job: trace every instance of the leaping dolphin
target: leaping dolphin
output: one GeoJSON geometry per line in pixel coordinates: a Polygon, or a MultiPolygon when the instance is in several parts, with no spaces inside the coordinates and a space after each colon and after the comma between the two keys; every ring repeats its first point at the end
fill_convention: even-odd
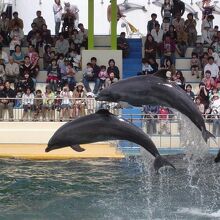
{"type": "MultiPolygon", "coordinates": [[[[136,76],[121,80],[113,84],[109,87],[102,90],[96,98],[96,100],[101,101],[117,102],[122,101],[127,102],[134,106],[140,107],[147,104],[154,105],[160,105],[176,109],[177,110],[188,117],[199,129],[202,133],[203,138],[207,142],[208,138],[215,136],[208,131],[207,132],[203,117],[202,116],[195,104],[185,92],[179,86],[174,83],[170,82],[164,78],[152,75],[145,75],[143,76],[136,76]]],[[[161,70],[157,72],[157,75],[165,75],[167,70],[161,70]]]]}
{"type": "Polygon", "coordinates": [[[135,10],[140,9],[144,11],[145,12],[147,11],[145,7],[146,6],[138,5],[140,4],[129,3],[128,0],[124,0],[124,2],[118,5],[120,9],[121,12],[124,13],[135,10]]]}
{"type": "Polygon", "coordinates": [[[71,146],[74,150],[79,151],[83,151],[84,149],[80,147],[80,144],[84,144],[102,141],[113,140],[127,140],[135,143],[141,146],[149,152],[155,157],[154,166],[156,170],[163,166],[167,165],[175,168],[174,166],[160,155],[156,147],[151,139],[141,129],[125,120],[119,118],[112,114],[106,109],[101,109],[95,113],[85,116],[79,118],[69,122],[60,127],[49,140],[47,148],[44,150],[47,152],[64,147],[71,146]]]}

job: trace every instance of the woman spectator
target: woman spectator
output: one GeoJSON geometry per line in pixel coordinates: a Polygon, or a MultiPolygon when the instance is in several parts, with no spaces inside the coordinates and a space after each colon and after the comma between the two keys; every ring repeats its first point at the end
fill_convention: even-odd
{"type": "Polygon", "coordinates": [[[19,66],[23,64],[24,62],[24,54],[21,50],[21,46],[20,45],[16,45],[15,48],[15,50],[12,54],[12,56],[14,60],[14,62],[18,64],[19,66]]]}
{"type": "Polygon", "coordinates": [[[199,77],[199,71],[200,65],[200,61],[198,57],[198,54],[194,53],[192,53],[192,56],[190,62],[191,68],[191,72],[192,76],[196,75],[197,77],[198,79],[199,77]]]}
{"type": "Polygon", "coordinates": [[[209,105],[209,98],[208,91],[206,89],[204,82],[201,82],[199,85],[199,92],[198,90],[197,96],[201,97],[200,98],[200,101],[204,106],[205,109],[207,109],[209,105]]]}
{"type": "Polygon", "coordinates": [[[191,84],[187,84],[186,87],[186,94],[189,95],[189,96],[193,101],[195,97],[194,91],[193,93],[192,89],[192,85],[191,84]]]}
{"type": "Polygon", "coordinates": [[[193,19],[193,15],[194,14],[190,13],[187,15],[187,19],[184,24],[185,26],[185,28],[184,29],[187,34],[188,38],[188,46],[193,46],[194,48],[197,38],[196,22],[196,21],[197,20],[193,19]]]}
{"type": "Polygon", "coordinates": [[[106,79],[105,84],[105,88],[110,86],[112,84],[116,82],[118,82],[118,78],[116,78],[114,72],[110,72],[109,74],[109,78],[106,79]]]}
{"type": "Polygon", "coordinates": [[[69,49],[69,52],[67,56],[68,60],[72,63],[74,68],[75,68],[76,71],[79,71],[80,70],[81,62],[80,64],[81,60],[81,56],[78,52],[78,50],[74,49],[69,49]]]}
{"type": "Polygon", "coordinates": [[[151,34],[149,34],[146,36],[145,45],[144,43],[145,58],[149,59],[149,57],[156,58],[157,46],[157,44],[154,40],[151,34]]]}
{"type": "Polygon", "coordinates": [[[173,79],[176,84],[181,88],[184,90],[185,90],[185,79],[182,73],[183,72],[178,70],[174,76],[173,79]]]}
{"type": "Polygon", "coordinates": [[[177,33],[175,29],[174,25],[170,25],[169,28],[169,29],[167,33],[174,42],[177,42],[177,33]]]}
{"type": "Polygon", "coordinates": [[[57,64],[56,58],[55,60],[54,58],[51,62],[51,63],[48,68],[47,73],[47,81],[45,82],[49,83],[50,87],[51,88],[53,92],[57,90],[59,79],[60,81],[60,70],[58,65],[57,64]]]}
{"type": "Polygon", "coordinates": [[[51,62],[51,46],[47,44],[47,46],[46,44],[44,48],[43,61],[43,66],[44,70],[46,70],[51,62]]]}
{"type": "Polygon", "coordinates": [[[197,107],[201,114],[204,114],[205,112],[205,107],[203,103],[202,102],[202,98],[199,96],[197,96],[195,100],[195,103],[197,107]]]}
{"type": "Polygon", "coordinates": [[[28,113],[30,110],[30,116],[32,119],[32,114],[34,110],[34,95],[31,90],[30,88],[26,88],[26,90],[24,94],[22,96],[23,113],[23,115],[21,121],[29,119],[28,118],[28,113]]]}
{"type": "Polygon", "coordinates": [[[211,76],[211,71],[207,70],[205,71],[205,75],[203,79],[202,80],[202,81],[205,85],[205,87],[208,93],[209,92],[215,87],[215,81],[211,76]]]}
{"type": "Polygon", "coordinates": [[[107,69],[107,73],[110,74],[112,72],[114,72],[115,77],[118,79],[120,79],[120,73],[119,69],[115,64],[115,60],[114,59],[110,59],[108,62],[109,67],[107,69]]]}
{"type": "Polygon", "coordinates": [[[173,5],[171,0],[164,0],[164,4],[163,2],[161,9],[161,15],[163,19],[165,17],[171,19],[172,15],[172,9],[173,5]]]}
{"type": "Polygon", "coordinates": [[[22,88],[23,93],[24,92],[28,89],[26,88],[30,88],[32,92],[33,90],[34,92],[34,83],[31,77],[30,76],[28,71],[25,71],[24,73],[24,77],[19,80],[16,87],[18,88],[22,88]]]}
{"type": "Polygon", "coordinates": [[[79,82],[80,83],[77,83],[76,87],[73,93],[73,111],[72,116],[73,118],[81,116],[84,116],[85,114],[86,99],[86,95],[83,83],[79,82]]]}
{"type": "Polygon", "coordinates": [[[38,63],[39,59],[39,55],[35,50],[34,46],[33,45],[29,45],[28,50],[28,51],[27,55],[29,56],[31,65],[32,65],[33,75],[31,76],[33,79],[36,84],[36,78],[38,74],[39,70],[39,65],[38,63]]]}
{"type": "Polygon", "coordinates": [[[175,77],[176,71],[175,66],[172,62],[170,58],[166,58],[168,59],[165,59],[164,64],[164,68],[168,70],[166,71],[170,71],[171,73],[171,77],[172,79],[174,75],[175,77]]]}

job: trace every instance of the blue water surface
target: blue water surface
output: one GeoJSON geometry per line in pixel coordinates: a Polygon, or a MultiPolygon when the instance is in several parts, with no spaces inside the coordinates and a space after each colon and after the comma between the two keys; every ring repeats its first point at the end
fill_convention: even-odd
{"type": "Polygon", "coordinates": [[[52,161],[50,162],[45,161],[37,162],[17,160],[0,160],[0,220],[7,220],[76,220],[134,220],[185,219],[199,220],[214,219],[220,219],[220,164],[213,164],[214,155],[209,155],[205,158],[190,165],[188,161],[184,160],[183,155],[174,155],[166,158],[176,166],[176,170],[170,169],[162,169],[159,174],[156,174],[151,166],[146,168],[144,164],[149,163],[142,158],[136,157],[119,160],[102,159],[86,160],[52,161]]]}

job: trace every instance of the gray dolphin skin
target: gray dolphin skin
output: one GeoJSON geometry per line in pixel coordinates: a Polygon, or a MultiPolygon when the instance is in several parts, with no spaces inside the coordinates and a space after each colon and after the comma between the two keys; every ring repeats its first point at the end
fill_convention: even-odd
{"type": "Polygon", "coordinates": [[[154,105],[159,105],[168,107],[173,108],[177,110],[188,117],[199,129],[202,133],[203,138],[207,142],[208,138],[212,137],[216,137],[208,131],[206,129],[203,117],[202,116],[195,104],[191,99],[186,93],[186,92],[177,85],[159,76],[159,74],[163,76],[166,70],[161,70],[157,72],[157,76],[152,75],[148,75],[136,76],[121,80],[113,84],[109,87],[102,90],[96,98],[96,100],[101,101],[117,102],[122,101],[127,102],[131,105],[139,107],[149,104],[154,105]]]}
{"type": "Polygon", "coordinates": [[[154,166],[156,171],[161,167],[166,165],[176,168],[160,155],[156,147],[152,141],[147,134],[143,132],[140,128],[122,119],[115,116],[105,109],[101,109],[95,113],[85,116],[79,118],[69,122],[60,127],[54,134],[49,141],[46,149],[44,150],[47,152],[57,149],[70,146],[75,150],[80,151],[84,150],[80,146],[80,144],[95,143],[93,142],[112,140],[127,140],[135,143],[141,146],[153,155],[155,157],[154,166]]]}
{"type": "Polygon", "coordinates": [[[217,163],[220,162],[220,149],[215,159],[216,164],[217,163]]]}

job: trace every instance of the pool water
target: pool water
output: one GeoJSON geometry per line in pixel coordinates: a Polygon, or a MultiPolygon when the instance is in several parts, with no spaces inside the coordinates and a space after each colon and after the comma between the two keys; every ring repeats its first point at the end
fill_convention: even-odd
{"type": "Polygon", "coordinates": [[[206,155],[201,159],[191,162],[186,159],[184,155],[173,155],[166,158],[176,166],[176,170],[166,168],[161,170],[157,175],[151,167],[152,161],[145,157],[130,157],[129,159],[115,160],[103,159],[87,160],[39,162],[24,161],[18,160],[0,160],[0,220],[76,220],[149,220],[170,220],[174,219],[181,220],[193,220],[220,219],[220,164],[213,163],[214,155],[206,155]]]}

